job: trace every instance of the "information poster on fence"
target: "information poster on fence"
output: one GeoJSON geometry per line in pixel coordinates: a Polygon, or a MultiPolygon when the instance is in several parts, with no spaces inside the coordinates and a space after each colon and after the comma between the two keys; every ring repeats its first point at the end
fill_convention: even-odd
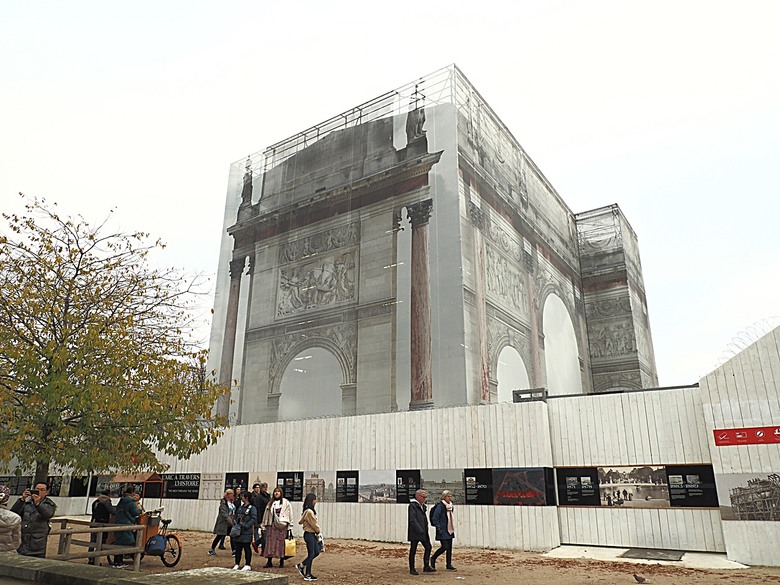
{"type": "Polygon", "coordinates": [[[414,499],[416,490],[421,489],[421,474],[419,470],[396,470],[396,503],[408,503],[414,499]]]}
{"type": "Polygon", "coordinates": [[[162,497],[174,499],[198,499],[200,490],[200,474],[176,473],[174,474],[161,474],[163,481],[163,490],[162,497]]]}
{"type": "Polygon", "coordinates": [[[493,487],[493,469],[481,468],[479,469],[465,469],[463,473],[463,477],[465,492],[465,504],[488,505],[492,505],[494,496],[493,487]]]}

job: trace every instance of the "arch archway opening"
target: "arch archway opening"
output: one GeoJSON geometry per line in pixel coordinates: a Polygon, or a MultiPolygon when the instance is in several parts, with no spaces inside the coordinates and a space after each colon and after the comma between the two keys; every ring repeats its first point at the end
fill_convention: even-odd
{"type": "Polygon", "coordinates": [[[497,402],[513,402],[513,390],[519,390],[531,388],[526,366],[521,356],[514,347],[507,346],[499,353],[497,368],[497,379],[498,383],[497,392],[497,402]]]}
{"type": "Polygon", "coordinates": [[[281,381],[278,420],[293,420],[321,416],[340,415],[342,411],[342,369],[336,357],[326,349],[314,347],[300,352],[290,362],[286,368],[281,381]]]}
{"type": "Polygon", "coordinates": [[[555,294],[550,294],[546,299],[543,311],[543,323],[545,366],[547,382],[546,386],[549,395],[583,394],[583,389],[579,361],[579,353],[577,339],[571,317],[563,301],[555,294]]]}

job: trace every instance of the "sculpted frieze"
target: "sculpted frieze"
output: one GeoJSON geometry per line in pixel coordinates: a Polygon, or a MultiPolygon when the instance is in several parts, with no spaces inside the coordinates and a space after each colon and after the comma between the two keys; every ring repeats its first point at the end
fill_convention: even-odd
{"type": "Polygon", "coordinates": [[[609,389],[628,388],[637,389],[642,387],[641,382],[641,376],[638,370],[633,372],[625,372],[606,374],[599,374],[594,376],[595,382],[595,389],[597,392],[611,390],[609,389]]]}
{"type": "Polygon", "coordinates": [[[586,305],[587,314],[588,318],[599,318],[629,315],[631,312],[630,298],[626,297],[621,298],[603,299],[590,301],[586,305]]]}
{"type": "Polygon", "coordinates": [[[315,261],[281,269],[277,297],[277,317],[281,317],[302,311],[326,307],[353,300],[355,296],[355,250],[322,258],[315,261]]]}
{"type": "Polygon", "coordinates": [[[490,216],[486,214],[484,225],[489,239],[501,250],[511,258],[519,262],[523,260],[522,249],[520,243],[501,227],[499,223],[494,221],[490,221],[490,216]]]}
{"type": "Polygon", "coordinates": [[[486,283],[488,292],[502,300],[506,306],[514,309],[523,315],[527,314],[528,308],[528,299],[524,276],[516,266],[499,253],[490,247],[486,245],[486,283]]]}
{"type": "Polygon", "coordinates": [[[283,264],[298,261],[314,255],[356,245],[360,238],[360,223],[352,222],[347,224],[317,233],[307,237],[284,243],[279,250],[279,263],[283,264]]]}
{"type": "Polygon", "coordinates": [[[592,358],[602,358],[613,357],[632,353],[636,351],[636,345],[633,326],[629,323],[610,323],[601,325],[594,325],[590,327],[590,352],[592,358]]]}

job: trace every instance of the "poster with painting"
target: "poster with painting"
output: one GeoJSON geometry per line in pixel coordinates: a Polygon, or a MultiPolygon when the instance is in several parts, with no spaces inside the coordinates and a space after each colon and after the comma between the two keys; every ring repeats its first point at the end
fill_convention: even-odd
{"type": "Polygon", "coordinates": [[[248,489],[252,490],[255,484],[267,484],[267,492],[270,496],[276,484],[276,471],[252,471],[249,475],[248,489]]]}
{"type": "Polygon", "coordinates": [[[722,521],[780,521],[780,473],[774,472],[754,473],[720,474],[716,476],[717,493],[722,521]]]}
{"type": "Polygon", "coordinates": [[[321,471],[306,471],[304,474],[304,496],[309,493],[314,493],[319,502],[336,502],[336,470],[321,471]]]}
{"type": "Polygon", "coordinates": [[[358,490],[358,503],[396,503],[396,491],[395,470],[370,470],[360,472],[358,490]]]}
{"type": "Polygon", "coordinates": [[[421,470],[421,479],[422,489],[426,490],[428,499],[427,500],[428,504],[432,505],[440,501],[442,492],[446,490],[452,492],[453,496],[452,501],[455,503],[461,504],[465,502],[465,492],[463,482],[463,471],[460,469],[429,469],[425,470],[421,470]]]}
{"type": "Polygon", "coordinates": [[[547,504],[545,468],[503,468],[501,469],[493,469],[493,505],[508,505],[543,506],[547,504]]]}
{"type": "Polygon", "coordinates": [[[608,506],[643,508],[670,508],[669,491],[665,466],[622,466],[620,467],[597,467],[601,505],[608,506]]]}

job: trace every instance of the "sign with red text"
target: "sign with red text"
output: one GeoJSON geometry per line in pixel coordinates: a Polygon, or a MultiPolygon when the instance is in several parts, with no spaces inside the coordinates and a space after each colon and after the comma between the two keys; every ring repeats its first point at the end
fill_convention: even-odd
{"type": "Polygon", "coordinates": [[[743,428],[721,429],[714,429],[715,446],[755,445],[764,444],[780,444],[780,425],[773,426],[743,428]]]}

